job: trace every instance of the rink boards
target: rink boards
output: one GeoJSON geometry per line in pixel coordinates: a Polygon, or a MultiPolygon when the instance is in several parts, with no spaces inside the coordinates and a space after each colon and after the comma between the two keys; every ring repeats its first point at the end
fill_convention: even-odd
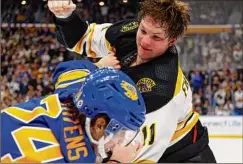
{"type": "Polygon", "coordinates": [[[200,119],[203,124],[204,125],[208,127],[209,134],[210,138],[210,143],[209,143],[215,155],[216,159],[218,163],[243,163],[243,125],[242,127],[243,120],[242,122],[243,118],[242,116],[201,116],[200,119]]]}

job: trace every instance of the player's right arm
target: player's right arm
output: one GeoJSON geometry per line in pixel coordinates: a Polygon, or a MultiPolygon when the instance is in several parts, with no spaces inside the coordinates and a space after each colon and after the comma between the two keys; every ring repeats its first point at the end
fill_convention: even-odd
{"type": "Polygon", "coordinates": [[[105,37],[106,31],[111,25],[110,23],[98,24],[94,23],[90,24],[81,19],[75,12],[76,5],[70,0],[48,0],[48,6],[50,10],[54,15],[54,23],[56,26],[56,32],[57,40],[67,48],[71,51],[73,51],[79,54],[85,54],[89,57],[94,58],[100,58],[114,51],[113,50],[110,44],[105,37]]]}

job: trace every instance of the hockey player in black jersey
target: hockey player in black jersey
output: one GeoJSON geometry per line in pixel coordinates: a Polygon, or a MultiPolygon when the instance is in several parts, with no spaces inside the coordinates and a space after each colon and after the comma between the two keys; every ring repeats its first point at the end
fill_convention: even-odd
{"type": "Polygon", "coordinates": [[[51,12],[54,13],[54,22],[56,26],[56,33],[58,41],[71,51],[93,58],[103,58],[103,66],[107,63],[113,63],[113,66],[127,73],[135,81],[143,96],[147,109],[146,120],[143,127],[144,139],[144,146],[134,162],[211,162],[216,162],[213,154],[208,144],[209,142],[207,128],[202,126],[199,119],[199,114],[193,111],[192,100],[192,93],[188,82],[181,69],[178,54],[174,44],[178,38],[182,36],[188,25],[190,20],[188,4],[177,0],[143,0],[141,3],[138,20],[125,20],[112,24],[108,23],[102,24],[98,24],[94,23],[90,24],[82,20],[75,12],[76,5],[71,1],[48,0],[48,6],[51,12]],[[115,53],[115,56],[110,56],[109,53],[115,53]]]}

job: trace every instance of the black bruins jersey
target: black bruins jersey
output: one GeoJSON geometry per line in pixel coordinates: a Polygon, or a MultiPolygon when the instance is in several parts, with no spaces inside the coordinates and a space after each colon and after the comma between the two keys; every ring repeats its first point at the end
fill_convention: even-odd
{"type": "Polygon", "coordinates": [[[134,61],[137,55],[136,38],[136,33],[139,25],[136,20],[126,20],[118,22],[112,25],[108,23],[102,24],[89,23],[82,21],[74,12],[71,16],[65,19],[53,19],[56,26],[57,37],[58,41],[71,51],[84,55],[90,58],[102,58],[110,52],[114,46],[116,50],[116,55],[122,67],[121,69],[133,79],[142,93],[147,108],[146,121],[141,129],[144,135],[144,147],[133,162],[183,162],[195,156],[208,145],[208,136],[206,128],[202,127],[199,120],[199,114],[193,111],[192,106],[192,93],[189,84],[182,71],[180,66],[178,54],[175,46],[171,47],[161,56],[149,62],[133,67],[129,67],[130,63],[134,61]]]}

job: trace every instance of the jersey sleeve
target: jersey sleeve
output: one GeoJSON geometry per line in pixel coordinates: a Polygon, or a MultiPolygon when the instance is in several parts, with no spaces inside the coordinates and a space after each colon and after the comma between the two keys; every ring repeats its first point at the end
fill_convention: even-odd
{"type": "Polygon", "coordinates": [[[56,93],[59,95],[59,99],[62,101],[66,99],[70,96],[77,93],[85,79],[86,76],[91,72],[97,69],[97,68],[93,63],[88,60],[76,60],[72,61],[69,61],[61,63],[58,65],[57,66],[53,73],[53,74],[52,78],[55,89],[54,93],[56,93]]]}
{"type": "Polygon", "coordinates": [[[106,39],[105,35],[107,30],[112,24],[108,23],[100,24],[93,23],[89,24],[88,22],[84,22],[74,11],[70,17],[63,19],[54,18],[54,22],[56,26],[56,32],[57,40],[67,48],[68,50],[73,51],[77,53],[82,55],[86,53],[87,57],[94,58],[100,58],[106,55],[113,50],[110,44],[106,39]]]}

